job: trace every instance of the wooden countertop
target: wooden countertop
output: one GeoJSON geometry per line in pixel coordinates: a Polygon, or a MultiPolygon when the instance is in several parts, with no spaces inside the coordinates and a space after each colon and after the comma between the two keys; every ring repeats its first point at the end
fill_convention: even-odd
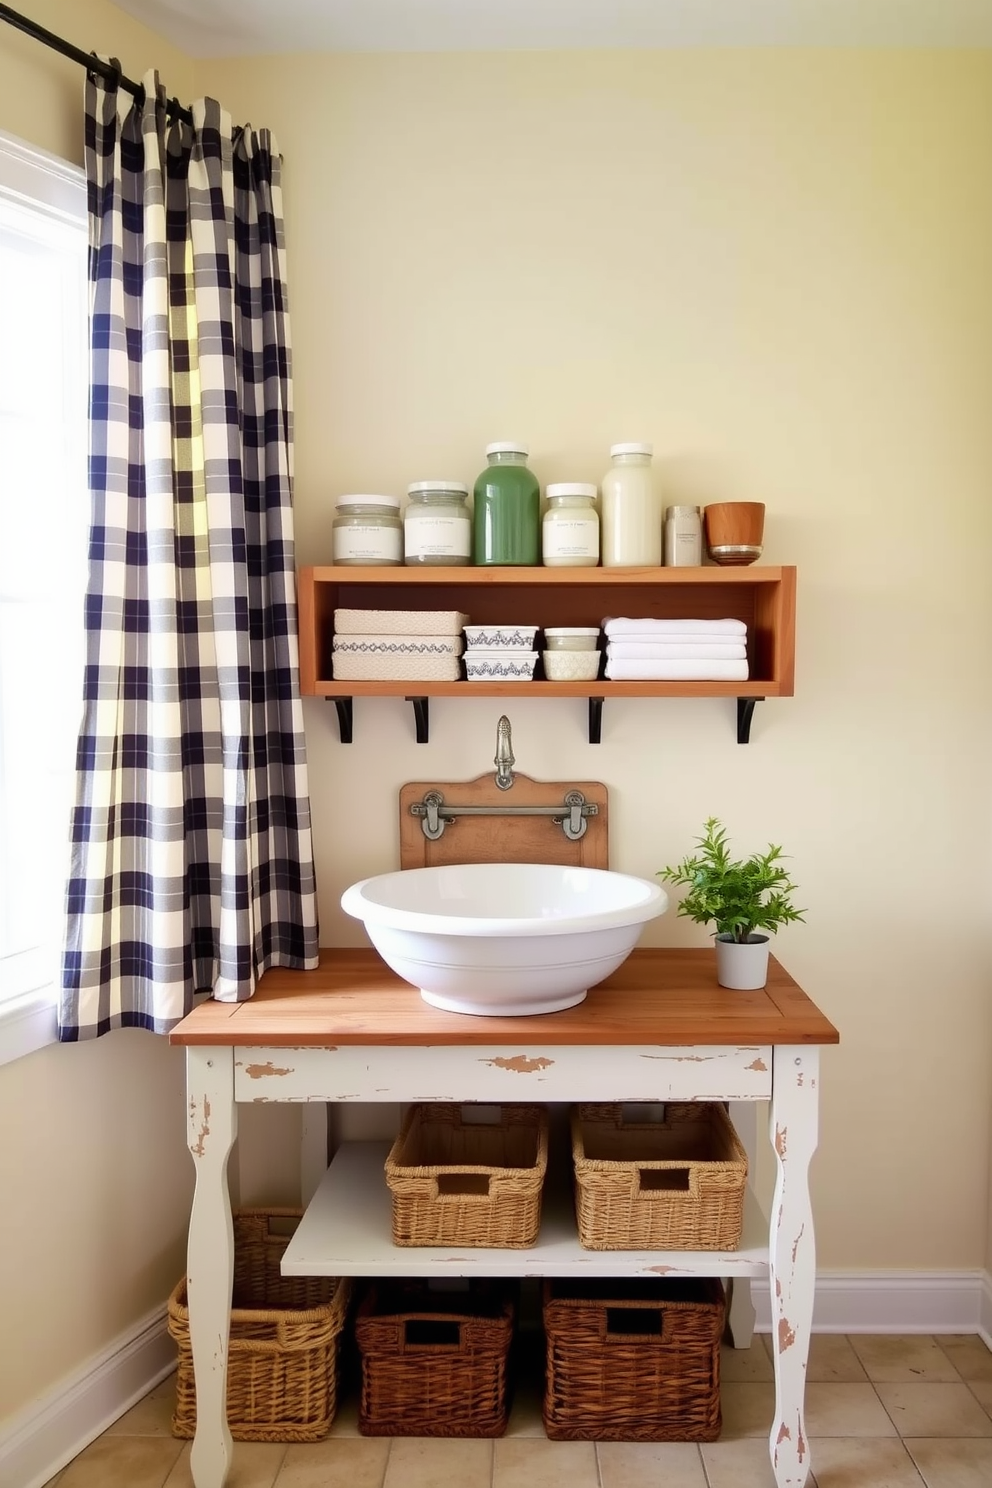
{"type": "Polygon", "coordinates": [[[371,949],[327,949],[320,951],[320,967],[314,971],[273,970],[264,975],[252,999],[242,1003],[203,1002],[171,1031],[170,1042],[186,1045],[329,1047],[344,1045],[438,1046],[443,1045],[643,1045],[838,1044],[839,1033],[775,958],[771,956],[767,987],[757,992],[730,991],[717,985],[714,949],[636,949],[618,971],[591,990],[583,1003],[559,1013],[522,1017],[480,1017],[448,1013],[425,1004],[418,991],[396,976],[371,949]]]}

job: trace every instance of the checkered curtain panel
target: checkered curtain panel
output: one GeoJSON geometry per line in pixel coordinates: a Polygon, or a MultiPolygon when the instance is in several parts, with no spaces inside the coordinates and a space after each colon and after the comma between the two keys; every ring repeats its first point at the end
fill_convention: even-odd
{"type": "Polygon", "coordinates": [[[195,105],[193,126],[166,120],[164,91],[150,72],[142,105],[99,79],[86,84],[86,152],[90,224],[91,330],[91,546],[86,611],[87,652],[68,901],[59,1037],[70,1042],[129,1025],[165,1032],[188,1011],[198,990],[227,1002],[247,999],[268,967],[313,968],[317,963],[316,901],[298,668],[292,507],[292,408],[279,155],[267,132],[238,129],[212,99],[195,105]]]}

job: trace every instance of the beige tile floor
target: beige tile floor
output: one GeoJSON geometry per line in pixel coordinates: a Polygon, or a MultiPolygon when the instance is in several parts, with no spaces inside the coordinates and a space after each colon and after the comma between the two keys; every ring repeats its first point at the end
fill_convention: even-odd
{"type": "MultiPolygon", "coordinates": [[[[237,1444],[229,1488],[774,1488],[766,1447],[773,1406],[772,1368],[766,1340],[758,1337],[748,1351],[724,1350],[722,1391],[723,1429],[720,1441],[708,1445],[550,1442],[544,1438],[540,1414],[540,1358],[534,1357],[532,1377],[518,1390],[507,1435],[496,1441],[408,1438],[391,1440],[358,1436],[354,1392],[346,1391],[329,1439],[313,1445],[237,1444]]],[[[807,1386],[807,1424],[817,1488],[992,1488],[992,1354],[977,1337],[817,1336],[812,1341],[807,1386]]],[[[174,1383],[171,1377],[113,1425],[51,1481],[60,1488],[191,1488],[188,1444],[171,1438],[170,1421],[174,1383]]]]}

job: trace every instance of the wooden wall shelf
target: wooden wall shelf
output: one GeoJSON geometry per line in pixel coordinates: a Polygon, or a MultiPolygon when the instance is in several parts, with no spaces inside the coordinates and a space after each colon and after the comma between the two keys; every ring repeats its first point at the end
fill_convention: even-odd
{"type": "Polygon", "coordinates": [[[428,741],[430,697],[471,696],[588,698],[590,743],[600,741],[603,702],[610,698],[653,697],[736,697],[738,742],[747,743],[755,701],[794,694],[796,568],[791,567],[551,569],[541,568],[439,568],[310,566],[299,572],[299,610],[301,693],[335,701],[343,743],[352,741],[354,697],[397,696],[414,703],[418,742],[428,741]],[[337,608],[459,610],[474,624],[515,623],[545,626],[598,625],[609,615],[658,618],[741,619],[748,627],[749,681],[548,682],[538,668],[534,680],[519,682],[433,682],[333,681],[332,674],[333,611],[337,608]]]}

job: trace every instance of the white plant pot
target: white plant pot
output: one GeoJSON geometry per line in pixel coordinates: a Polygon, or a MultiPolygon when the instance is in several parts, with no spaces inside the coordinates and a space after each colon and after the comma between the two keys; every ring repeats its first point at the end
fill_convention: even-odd
{"type": "Polygon", "coordinates": [[[731,935],[718,934],[716,938],[717,976],[719,985],[732,990],[748,990],[761,989],[766,985],[769,953],[769,937],[764,935],[751,935],[746,942],[735,942],[731,935]]]}

